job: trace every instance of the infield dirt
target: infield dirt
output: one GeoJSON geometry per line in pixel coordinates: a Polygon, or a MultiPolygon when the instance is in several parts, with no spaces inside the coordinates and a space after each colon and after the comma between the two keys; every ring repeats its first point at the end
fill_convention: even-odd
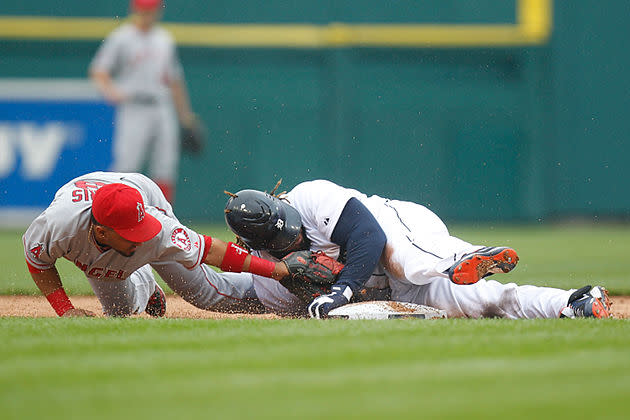
{"type": "MultiPolygon", "coordinates": [[[[56,315],[45,298],[41,296],[11,296],[5,295],[0,297],[0,317],[55,317],[56,315]]],[[[167,318],[210,319],[234,319],[243,318],[276,319],[282,318],[274,314],[266,314],[258,315],[240,313],[236,314],[229,314],[207,311],[199,309],[186,302],[181,297],[169,295],[167,299],[167,318]]],[[[613,304],[612,311],[615,318],[630,318],[630,296],[611,296],[613,304]]],[[[95,296],[75,296],[71,298],[76,307],[90,310],[98,314],[102,313],[100,304],[95,296]]],[[[138,316],[150,318],[146,314],[138,316]]]]}

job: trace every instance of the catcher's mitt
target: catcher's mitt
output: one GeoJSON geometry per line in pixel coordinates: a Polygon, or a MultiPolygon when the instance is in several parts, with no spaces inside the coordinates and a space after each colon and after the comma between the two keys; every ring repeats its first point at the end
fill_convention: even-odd
{"type": "Polygon", "coordinates": [[[201,122],[197,118],[193,118],[187,125],[181,124],[180,127],[180,137],[182,149],[186,152],[193,154],[201,152],[204,147],[206,138],[205,132],[205,128],[201,122]]]}
{"type": "Polygon", "coordinates": [[[282,260],[286,266],[291,275],[279,281],[280,283],[305,303],[309,303],[317,296],[330,293],[331,287],[335,282],[344,265],[320,251],[319,252],[305,251],[296,251],[285,256],[282,260]]]}

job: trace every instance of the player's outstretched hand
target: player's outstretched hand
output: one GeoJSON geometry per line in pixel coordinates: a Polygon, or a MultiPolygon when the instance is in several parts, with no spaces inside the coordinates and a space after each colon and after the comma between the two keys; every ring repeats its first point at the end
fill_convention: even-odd
{"type": "Polygon", "coordinates": [[[343,285],[339,286],[332,286],[331,293],[317,297],[308,305],[308,311],[311,318],[326,318],[330,311],[338,307],[348,304],[353,294],[352,290],[348,286],[343,285]]]}
{"type": "Polygon", "coordinates": [[[94,317],[97,315],[93,312],[88,310],[77,308],[72,308],[74,309],[70,309],[63,314],[62,317],[94,317]]]}

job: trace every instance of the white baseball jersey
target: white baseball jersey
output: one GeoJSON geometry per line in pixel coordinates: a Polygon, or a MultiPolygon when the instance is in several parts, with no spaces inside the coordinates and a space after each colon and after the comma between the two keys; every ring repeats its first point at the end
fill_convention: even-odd
{"type": "MultiPolygon", "coordinates": [[[[311,251],[320,250],[337,259],[341,248],[330,240],[335,227],[348,200],[354,197],[368,208],[386,234],[387,242],[379,265],[366,285],[382,287],[382,281],[387,281],[392,290],[392,300],[402,301],[433,306],[447,311],[449,317],[475,317],[494,316],[516,318],[558,317],[561,309],[565,307],[571,291],[531,286],[520,286],[484,280],[472,285],[459,286],[451,282],[445,271],[464,254],[481,248],[450,235],[446,227],[439,217],[425,207],[418,204],[365,195],[356,190],[344,188],[327,180],[314,180],[299,184],[286,195],[289,204],[299,212],[306,234],[311,243],[311,251]]],[[[259,298],[266,306],[278,311],[291,311],[301,304],[299,300],[277,282],[254,276],[254,285],[259,298]]]]}
{"type": "Polygon", "coordinates": [[[311,249],[316,250],[321,250],[333,258],[339,258],[339,246],[331,241],[331,237],[347,201],[351,198],[356,198],[366,206],[375,217],[380,213],[380,208],[387,200],[376,195],[368,196],[354,189],[345,188],[326,180],[315,180],[299,184],[290,191],[286,196],[287,201],[298,210],[308,237],[311,241],[311,249]]]}
{"type": "Polygon", "coordinates": [[[146,32],[141,31],[133,23],[126,23],[113,31],[103,42],[91,64],[93,70],[105,71],[112,76],[118,88],[130,97],[139,96],[151,97],[157,100],[167,100],[170,96],[169,87],[170,81],[182,79],[182,68],[176,54],[175,44],[171,35],[157,24],[146,32]]]}
{"type": "Polygon", "coordinates": [[[175,217],[169,204],[160,193],[159,188],[145,176],[138,174],[96,172],[73,179],[59,190],[50,206],[33,221],[23,237],[26,261],[33,267],[42,270],[50,269],[58,258],[65,258],[71,261],[90,278],[107,281],[111,280],[116,281],[125,279],[136,270],[149,263],[170,261],[179,263],[189,269],[197,267],[202,263],[205,247],[204,237],[183,225],[175,217]],[[102,249],[95,241],[90,228],[91,207],[93,194],[102,186],[111,183],[122,183],[139,190],[145,202],[145,211],[158,219],[162,225],[162,229],[157,236],[139,246],[133,256],[126,257],[111,249],[102,249]]]}

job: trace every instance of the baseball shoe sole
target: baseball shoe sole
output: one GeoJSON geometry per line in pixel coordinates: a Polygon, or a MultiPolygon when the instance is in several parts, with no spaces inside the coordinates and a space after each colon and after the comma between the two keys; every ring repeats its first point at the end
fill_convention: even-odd
{"type": "Polygon", "coordinates": [[[473,284],[479,281],[480,279],[495,273],[506,273],[512,270],[517,265],[519,258],[515,250],[507,247],[485,247],[481,249],[466,255],[448,270],[449,277],[452,282],[459,285],[466,285],[473,284]]]}
{"type": "Polygon", "coordinates": [[[156,283],[155,291],[154,292],[149,299],[146,307],[145,312],[149,315],[153,317],[163,317],[166,312],[166,299],[165,294],[160,286],[156,283]]]}
{"type": "Polygon", "coordinates": [[[589,285],[575,291],[569,298],[567,306],[560,313],[560,318],[592,317],[595,318],[612,318],[610,307],[612,303],[608,295],[608,291],[604,288],[600,286],[592,287],[589,285]]]}

